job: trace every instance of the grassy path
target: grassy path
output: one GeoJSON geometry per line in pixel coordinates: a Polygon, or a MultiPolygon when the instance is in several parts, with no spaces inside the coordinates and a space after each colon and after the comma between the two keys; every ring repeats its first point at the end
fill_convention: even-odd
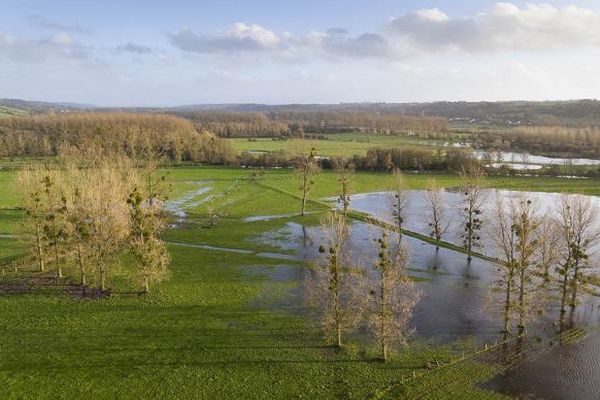
{"type": "MultiPolygon", "coordinates": [[[[405,229],[401,229],[402,234],[430,244],[434,245],[467,255],[467,251],[464,247],[458,246],[449,242],[443,241],[436,241],[430,237],[417,232],[405,229]]],[[[395,232],[401,231],[394,225],[373,217],[367,214],[355,211],[349,211],[347,215],[350,218],[355,220],[364,222],[368,224],[378,226],[387,230],[395,232]]],[[[259,182],[258,185],[265,188],[285,195],[295,199],[301,201],[300,197],[281,189],[259,182]]],[[[308,199],[308,202],[323,210],[328,210],[332,208],[331,204],[321,201],[308,199]]],[[[472,252],[472,256],[479,259],[490,262],[497,262],[498,260],[492,257],[476,252],[472,252]]]]}

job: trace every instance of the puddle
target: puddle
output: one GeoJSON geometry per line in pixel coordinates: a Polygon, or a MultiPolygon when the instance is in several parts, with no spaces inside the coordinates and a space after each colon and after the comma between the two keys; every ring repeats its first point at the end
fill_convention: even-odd
{"type": "MultiPolygon", "coordinates": [[[[276,219],[289,218],[293,217],[297,217],[301,215],[300,213],[290,213],[286,214],[266,215],[253,216],[250,216],[243,219],[244,222],[249,222],[268,221],[276,219]]],[[[305,215],[316,214],[316,212],[305,212],[305,215]]]]}

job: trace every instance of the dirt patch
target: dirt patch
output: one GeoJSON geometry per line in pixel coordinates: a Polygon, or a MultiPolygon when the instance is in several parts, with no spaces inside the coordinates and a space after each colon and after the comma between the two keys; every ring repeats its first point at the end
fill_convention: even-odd
{"type": "Polygon", "coordinates": [[[81,285],[63,278],[59,278],[52,272],[46,272],[5,282],[0,282],[0,295],[12,295],[32,293],[38,290],[45,289],[55,290],[59,292],[63,292],[70,297],[74,299],[104,299],[110,297],[111,292],[106,290],[102,290],[81,285]]]}
{"type": "Polygon", "coordinates": [[[64,291],[70,297],[76,299],[104,299],[110,297],[111,294],[110,291],[97,289],[79,285],[72,285],[66,287],[64,291]]]}

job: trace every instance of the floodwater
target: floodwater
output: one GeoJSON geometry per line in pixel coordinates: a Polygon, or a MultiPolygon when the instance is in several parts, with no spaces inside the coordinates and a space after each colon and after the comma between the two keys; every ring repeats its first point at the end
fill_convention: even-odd
{"type": "MultiPolygon", "coordinates": [[[[490,262],[475,258],[469,263],[464,254],[443,248],[436,251],[435,246],[404,235],[403,240],[409,245],[411,252],[410,275],[419,279],[419,286],[423,295],[414,312],[412,324],[419,336],[435,343],[444,343],[462,339],[476,340],[480,343],[490,343],[499,339],[499,333],[502,327],[501,310],[497,305],[502,303],[502,294],[492,290],[494,280],[498,279],[497,268],[490,262]]],[[[318,246],[326,243],[325,235],[321,227],[306,227],[294,222],[289,222],[283,227],[265,234],[259,240],[287,251],[294,250],[297,258],[312,261],[319,260],[318,246]]],[[[350,249],[354,263],[369,268],[375,260],[378,250],[375,240],[381,236],[381,229],[362,222],[353,222],[351,226],[350,249]]],[[[597,316],[600,322],[600,312],[595,312],[591,315],[583,315],[579,318],[592,319],[597,316]]],[[[553,317],[558,315],[557,310],[549,309],[554,315],[548,315],[544,320],[550,323],[553,317]]],[[[390,237],[390,243],[397,242],[397,236],[393,233],[390,237]]],[[[554,331],[550,330],[543,335],[550,335],[554,331]]]]}
{"type": "MultiPolygon", "coordinates": [[[[418,336],[433,343],[447,343],[461,339],[472,340],[481,343],[491,343],[500,338],[502,297],[500,293],[493,290],[493,282],[498,279],[497,267],[489,262],[477,259],[468,263],[464,254],[442,248],[436,251],[434,246],[406,236],[402,239],[411,247],[410,275],[418,279],[423,296],[415,309],[412,324],[418,336]]],[[[582,342],[566,346],[546,346],[549,350],[536,357],[526,359],[496,378],[482,385],[486,388],[514,396],[554,400],[571,399],[600,399],[600,332],[592,329],[582,342]]],[[[283,264],[272,271],[274,280],[298,282],[298,287],[292,290],[293,297],[283,296],[281,302],[274,306],[303,312],[302,302],[305,292],[301,289],[305,275],[300,268],[284,264],[288,260],[300,260],[313,261],[319,259],[318,246],[326,243],[326,236],[320,227],[304,226],[294,222],[287,222],[284,226],[261,235],[255,239],[282,249],[282,253],[262,253],[257,255],[281,260],[283,264]]],[[[382,234],[379,228],[357,221],[352,223],[350,245],[355,263],[369,268],[376,256],[377,250],[374,240],[382,234]]],[[[559,204],[560,194],[499,191],[484,190],[485,200],[483,206],[484,228],[489,227],[496,195],[509,199],[525,198],[533,200],[539,213],[553,212],[559,204]]],[[[391,221],[390,194],[381,192],[356,195],[351,198],[351,208],[384,220],[391,221]]],[[[547,305],[543,314],[528,324],[528,338],[550,344],[557,332],[558,309],[555,305],[547,305]]],[[[422,191],[411,191],[408,196],[408,207],[405,224],[407,229],[428,235],[427,212],[422,191]]],[[[449,190],[444,192],[448,230],[444,240],[461,245],[459,207],[461,195],[458,191],[449,190]]],[[[589,296],[577,308],[572,320],[579,326],[600,326],[600,303],[597,298],[589,296]]],[[[177,201],[166,204],[176,213],[182,212],[181,217],[185,219],[185,209],[196,205],[199,197],[205,199],[210,188],[198,181],[198,187],[177,201]]],[[[494,256],[489,235],[483,234],[481,252],[494,256]]],[[[247,217],[246,223],[268,219],[289,217],[286,215],[247,217]]],[[[217,251],[253,252],[249,250],[230,249],[199,245],[217,251]]],[[[593,201],[600,205],[600,198],[592,197],[593,201]]],[[[390,242],[396,241],[397,237],[390,235],[390,242]]]]}
{"type": "MultiPolygon", "coordinates": [[[[580,158],[559,158],[529,155],[523,156],[522,154],[513,152],[500,152],[501,156],[501,161],[500,163],[508,165],[515,169],[539,169],[539,167],[534,167],[530,164],[534,164],[539,166],[546,165],[564,165],[569,162],[573,165],[600,165],[600,160],[580,158]]],[[[483,159],[488,153],[488,152],[476,149],[475,154],[478,159],[483,159]]]]}
{"type": "Polygon", "coordinates": [[[187,216],[186,209],[191,209],[198,206],[204,202],[207,201],[209,196],[205,197],[200,200],[197,199],[208,192],[212,189],[206,182],[200,181],[188,182],[193,183],[199,187],[186,193],[182,196],[174,200],[166,201],[164,208],[175,215],[179,222],[183,222],[187,216]]]}
{"type": "MultiPolygon", "coordinates": [[[[412,323],[418,336],[433,343],[446,343],[463,339],[483,343],[492,343],[499,339],[502,326],[502,294],[493,290],[493,284],[499,277],[497,267],[489,262],[477,259],[468,263],[464,254],[441,248],[437,253],[434,246],[406,236],[402,239],[409,244],[411,251],[410,275],[419,279],[418,287],[422,290],[423,297],[415,308],[412,323]]],[[[547,304],[541,306],[544,312],[528,324],[528,339],[550,349],[537,357],[525,359],[502,375],[484,384],[486,388],[511,395],[554,400],[565,399],[600,399],[600,333],[592,328],[584,341],[566,346],[552,345],[558,332],[559,313],[555,297],[547,304]]],[[[294,222],[288,222],[284,227],[264,235],[261,239],[287,250],[294,250],[299,259],[318,260],[318,246],[327,242],[321,227],[306,227],[294,222]]],[[[362,222],[353,222],[350,245],[355,262],[366,267],[373,264],[377,250],[373,240],[380,236],[380,229],[362,222]]],[[[491,214],[496,195],[510,199],[523,197],[534,201],[540,214],[556,211],[561,194],[485,190],[486,199],[483,206],[483,215],[491,214]]],[[[383,220],[391,220],[389,193],[371,193],[352,196],[351,209],[368,213],[383,220]]],[[[409,193],[409,204],[405,228],[428,235],[428,228],[422,190],[409,193]]],[[[600,326],[600,300],[588,295],[576,309],[571,321],[578,326],[600,326]]],[[[461,195],[455,191],[445,191],[449,227],[446,240],[460,245],[458,205],[461,195]]],[[[484,253],[492,255],[489,235],[483,235],[484,253]]],[[[290,279],[300,279],[298,274],[290,273],[290,279]]],[[[600,198],[592,197],[592,201],[600,203],[600,198]]]]}
{"type": "Polygon", "coordinates": [[[600,396],[600,334],[595,332],[578,343],[567,346],[555,346],[549,351],[532,360],[523,362],[507,372],[485,384],[484,387],[509,395],[527,398],[554,400],[574,399],[579,400],[598,400],[600,396]]]}
{"type": "MultiPolygon", "coordinates": [[[[481,246],[475,250],[481,253],[491,256],[496,255],[489,231],[493,224],[497,198],[502,198],[505,202],[522,199],[532,201],[536,212],[540,216],[556,217],[562,196],[575,196],[555,193],[513,191],[490,189],[482,189],[482,225],[481,246]]],[[[393,222],[391,206],[393,198],[391,193],[383,192],[376,192],[351,196],[351,209],[363,212],[388,222],[393,222]]],[[[461,234],[462,225],[460,215],[462,195],[458,189],[444,190],[444,211],[447,229],[444,240],[460,246],[464,243],[461,234]]],[[[407,197],[408,204],[404,225],[406,229],[426,235],[431,234],[427,218],[428,208],[425,201],[425,191],[409,191],[407,197]]],[[[597,206],[600,210],[600,197],[594,196],[586,196],[597,206]]],[[[598,229],[600,229],[600,218],[598,229]]]]}

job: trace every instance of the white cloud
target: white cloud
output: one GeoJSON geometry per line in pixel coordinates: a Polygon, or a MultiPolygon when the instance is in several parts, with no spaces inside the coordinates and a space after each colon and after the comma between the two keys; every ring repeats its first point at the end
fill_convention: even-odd
{"type": "Polygon", "coordinates": [[[82,36],[80,30],[38,18],[31,36],[0,34],[0,88],[16,97],[39,97],[107,104],[171,104],[201,102],[292,102],[391,101],[537,99],[597,97],[600,90],[598,59],[600,55],[600,13],[577,7],[558,7],[540,4],[521,6],[504,2],[466,16],[457,17],[445,9],[436,8],[413,11],[384,21],[379,29],[355,32],[340,28],[292,33],[250,23],[235,23],[220,31],[208,32],[184,28],[168,36],[170,47],[152,37],[123,38],[105,44],[106,35],[82,36]],[[202,91],[189,90],[189,86],[202,87],[202,91]]]}
{"type": "Polygon", "coordinates": [[[347,57],[351,58],[372,57],[387,57],[393,52],[386,38],[379,34],[373,33],[364,33],[355,37],[350,36],[346,30],[338,28],[331,29],[323,33],[314,33],[303,41],[309,44],[310,49],[328,57],[347,57]]]}
{"type": "Polygon", "coordinates": [[[222,33],[214,35],[197,34],[190,28],[183,28],[176,34],[170,36],[172,45],[189,53],[206,54],[242,55],[246,53],[262,53],[270,55],[276,60],[285,62],[306,60],[315,56],[321,58],[329,59],[350,58],[387,58],[397,53],[384,35],[376,33],[364,33],[352,37],[345,29],[339,28],[330,29],[324,32],[314,32],[301,36],[295,36],[288,32],[278,34],[261,26],[253,24],[236,23],[222,33]]]}
{"type": "Polygon", "coordinates": [[[253,24],[237,23],[222,32],[212,35],[198,34],[189,28],[183,28],[177,34],[171,35],[171,43],[184,51],[201,54],[216,53],[231,55],[253,52],[267,53],[283,60],[297,59],[302,60],[315,55],[328,60],[346,58],[375,58],[400,60],[417,53],[451,50],[469,53],[483,53],[503,50],[516,51],[544,52],[558,49],[592,47],[600,46],[600,14],[590,10],[573,6],[559,8],[544,4],[528,4],[522,8],[510,3],[497,3],[488,10],[465,17],[451,17],[439,8],[417,10],[392,18],[379,32],[368,32],[351,35],[344,29],[338,28],[298,36],[285,32],[280,34],[261,26],[253,24]]]}
{"type": "Polygon", "coordinates": [[[281,43],[280,37],[273,32],[255,24],[248,25],[239,22],[232,25],[229,29],[222,33],[217,35],[211,35],[197,34],[190,28],[182,28],[178,33],[171,35],[171,43],[185,51],[200,53],[215,53],[237,51],[269,51],[278,49],[281,43]]]}
{"type": "Polygon", "coordinates": [[[544,4],[528,4],[522,9],[511,3],[496,3],[490,10],[470,16],[452,19],[438,9],[429,9],[408,13],[392,19],[387,28],[388,34],[400,40],[407,40],[415,47],[421,50],[437,50],[441,48],[455,49],[466,52],[488,52],[500,50],[542,51],[575,47],[594,47],[600,45],[600,14],[590,10],[573,6],[559,8],[544,4]]]}
{"type": "Polygon", "coordinates": [[[31,62],[35,63],[50,60],[81,60],[89,58],[88,50],[83,46],[75,41],[70,35],[64,32],[59,32],[48,38],[40,39],[30,39],[22,37],[17,37],[0,33],[0,59],[16,62],[31,62]]]}

